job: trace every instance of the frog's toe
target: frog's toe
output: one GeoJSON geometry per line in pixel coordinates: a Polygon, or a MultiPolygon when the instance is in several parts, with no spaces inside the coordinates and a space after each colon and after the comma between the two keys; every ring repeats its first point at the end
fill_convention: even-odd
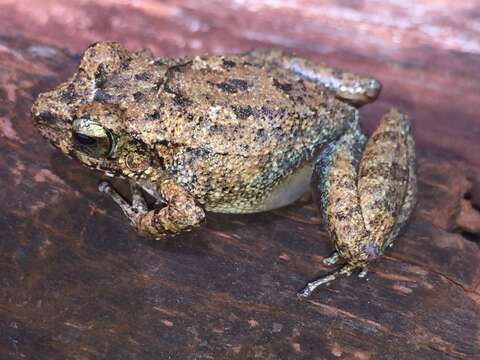
{"type": "Polygon", "coordinates": [[[315,290],[317,288],[322,285],[330,282],[334,280],[341,274],[341,270],[338,270],[328,275],[324,276],[323,276],[311,282],[307,283],[307,284],[303,289],[298,292],[297,291],[297,296],[300,297],[306,298],[310,296],[315,290]]]}
{"type": "Polygon", "coordinates": [[[112,189],[112,186],[107,181],[103,181],[98,184],[98,190],[103,193],[110,193],[112,189]]]}
{"type": "Polygon", "coordinates": [[[323,259],[323,264],[329,266],[335,265],[339,260],[339,256],[337,251],[334,251],[331,255],[323,259]]]}
{"type": "Polygon", "coordinates": [[[368,270],[367,267],[363,267],[358,275],[358,278],[366,278],[368,274],[368,270]]]}

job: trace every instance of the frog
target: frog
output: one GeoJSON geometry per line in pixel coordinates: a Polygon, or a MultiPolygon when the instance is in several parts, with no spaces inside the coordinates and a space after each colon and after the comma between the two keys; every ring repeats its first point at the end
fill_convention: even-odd
{"type": "MultiPolygon", "coordinates": [[[[32,117],[40,133],[65,154],[80,161],[85,167],[129,180],[132,201],[127,200],[107,180],[99,183],[99,190],[111,196],[140,235],[155,239],[171,237],[203,225],[207,212],[237,214],[258,213],[283,207],[296,201],[311,188],[312,178],[329,177],[320,168],[326,153],[333,154],[331,144],[350,143],[349,149],[358,155],[366,139],[360,129],[358,108],[377,99],[381,89],[381,83],[373,78],[310,61],[279,49],[258,49],[238,54],[190,56],[175,59],[155,56],[149,50],[131,51],[116,42],[102,41],[90,45],[81,56],[78,70],[68,79],[52,90],[39,94],[32,107],[32,117]],[[146,195],[155,198],[155,206],[148,206],[146,195]]],[[[320,192],[335,193],[327,186],[313,186],[320,192]]],[[[369,261],[351,262],[348,269],[365,265],[369,261]]],[[[338,253],[348,260],[346,252],[341,249],[338,253]]],[[[333,172],[341,166],[327,166],[333,172]]]]}

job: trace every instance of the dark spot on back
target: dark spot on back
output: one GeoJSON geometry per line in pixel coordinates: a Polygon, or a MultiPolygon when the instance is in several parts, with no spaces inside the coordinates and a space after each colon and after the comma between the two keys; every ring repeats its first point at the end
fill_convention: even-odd
{"type": "Polygon", "coordinates": [[[236,63],[233,61],[224,59],[222,60],[224,68],[228,69],[232,68],[236,66],[236,63]]]}
{"type": "Polygon", "coordinates": [[[265,129],[258,129],[256,133],[256,136],[257,140],[261,140],[262,141],[266,139],[266,133],[265,129]]]}
{"type": "Polygon", "coordinates": [[[106,101],[111,100],[112,96],[103,90],[102,89],[98,89],[96,91],[95,90],[94,101],[102,102],[106,101]]]}
{"type": "Polygon", "coordinates": [[[64,101],[69,104],[76,100],[78,97],[78,93],[76,93],[75,88],[73,84],[69,84],[65,89],[60,92],[60,96],[62,99],[64,101]]]}
{"type": "Polygon", "coordinates": [[[120,65],[120,69],[123,70],[127,70],[130,66],[130,60],[126,60],[126,61],[121,63],[120,65]]]}
{"type": "Polygon", "coordinates": [[[265,106],[262,106],[260,110],[262,115],[269,119],[271,119],[279,117],[284,117],[286,112],[287,111],[283,108],[277,109],[273,109],[269,107],[264,105],[265,106]]]}
{"type": "Polygon", "coordinates": [[[238,118],[245,119],[254,114],[252,107],[248,105],[249,106],[232,106],[232,108],[235,114],[238,118]]]}
{"type": "Polygon", "coordinates": [[[160,115],[158,111],[154,111],[153,113],[149,113],[144,116],[144,119],[148,121],[152,121],[157,120],[160,118],[160,115]]]}
{"type": "Polygon", "coordinates": [[[55,118],[54,117],[51,112],[47,111],[43,112],[41,112],[36,118],[38,121],[43,122],[45,123],[54,121],[55,118]]]}
{"type": "Polygon", "coordinates": [[[193,103],[192,100],[189,99],[179,94],[176,94],[174,98],[175,105],[176,104],[182,106],[188,106],[192,104],[193,103]]]}
{"type": "Polygon", "coordinates": [[[106,65],[104,63],[100,63],[97,68],[94,75],[95,79],[95,83],[96,87],[102,87],[106,81],[108,73],[108,69],[106,65]]]}
{"type": "Polygon", "coordinates": [[[243,151],[248,152],[249,148],[249,145],[247,144],[240,144],[239,146],[243,151]]]}
{"type": "Polygon", "coordinates": [[[277,80],[278,79],[273,79],[273,85],[277,88],[285,92],[288,92],[292,90],[292,85],[288,83],[282,83],[277,80]]]}
{"type": "Polygon", "coordinates": [[[151,74],[150,74],[146,72],[143,72],[139,74],[135,74],[134,78],[138,81],[147,81],[151,79],[151,74]]]}
{"type": "Polygon", "coordinates": [[[247,81],[240,79],[232,79],[218,84],[217,83],[217,87],[218,87],[223,91],[231,93],[235,93],[239,91],[244,91],[248,89],[249,85],[247,81]]]}
{"type": "Polygon", "coordinates": [[[208,149],[202,148],[192,148],[190,151],[193,156],[194,154],[194,157],[201,157],[209,155],[211,153],[208,149]]]}
{"type": "Polygon", "coordinates": [[[133,94],[133,96],[134,100],[138,102],[144,99],[144,94],[141,92],[137,92],[133,94]]]}
{"type": "Polygon", "coordinates": [[[208,127],[208,129],[209,133],[213,135],[214,134],[224,134],[226,130],[225,126],[222,124],[210,124],[208,127]]]}

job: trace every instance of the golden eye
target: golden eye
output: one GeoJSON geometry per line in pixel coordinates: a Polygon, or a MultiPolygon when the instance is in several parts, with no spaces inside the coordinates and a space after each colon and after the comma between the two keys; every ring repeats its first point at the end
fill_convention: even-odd
{"type": "Polygon", "coordinates": [[[108,157],[113,155],[116,145],[115,137],[106,129],[99,124],[86,118],[81,118],[74,120],[72,138],[76,149],[87,154],[88,155],[94,157],[108,157]]]}

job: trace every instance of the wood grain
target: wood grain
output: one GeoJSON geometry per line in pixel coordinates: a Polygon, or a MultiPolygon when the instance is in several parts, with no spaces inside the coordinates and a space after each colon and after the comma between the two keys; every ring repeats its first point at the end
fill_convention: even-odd
{"type": "Polygon", "coordinates": [[[244,0],[232,1],[181,0],[153,1],[26,1],[0,0],[0,214],[0,359],[474,359],[480,356],[480,170],[480,124],[478,106],[480,99],[480,1],[307,1],[244,0]],[[299,301],[294,294],[306,281],[328,270],[320,262],[333,249],[308,198],[286,209],[258,215],[238,216],[209,214],[207,224],[198,231],[167,242],[145,241],[132,232],[116,205],[95,190],[100,177],[50,148],[33,127],[29,113],[33,97],[71,75],[79,59],[76,54],[92,42],[103,39],[119,40],[131,49],[150,48],[158,55],[177,56],[187,54],[234,52],[265,46],[286,48],[315,60],[370,74],[382,81],[385,89],[377,102],[362,109],[363,127],[370,133],[385,110],[394,105],[412,117],[418,157],[419,205],[406,231],[382,260],[372,266],[368,281],[347,277],[315,293],[309,300],[299,301]]]}

